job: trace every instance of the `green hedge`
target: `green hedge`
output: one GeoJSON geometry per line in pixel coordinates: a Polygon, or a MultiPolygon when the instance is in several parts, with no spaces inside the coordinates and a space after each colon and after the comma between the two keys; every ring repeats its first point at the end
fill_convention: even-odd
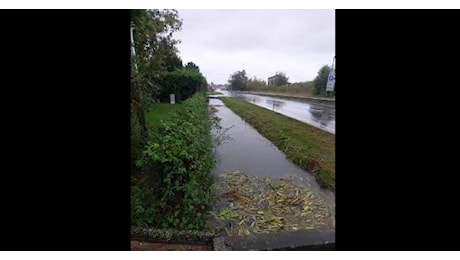
{"type": "Polygon", "coordinates": [[[162,123],[161,127],[152,133],[141,160],[137,163],[146,169],[144,176],[132,181],[136,183],[132,189],[132,221],[134,226],[154,226],[164,228],[172,228],[182,230],[200,230],[204,228],[204,215],[212,200],[210,187],[212,183],[209,174],[215,163],[212,150],[212,140],[207,102],[204,94],[198,93],[183,103],[183,108],[177,111],[172,120],[162,123]]]}
{"type": "Polygon", "coordinates": [[[162,87],[159,96],[158,96],[161,102],[169,102],[170,98],[170,94],[175,94],[177,103],[187,99],[199,91],[207,88],[207,84],[206,80],[203,75],[199,72],[194,70],[181,69],[170,72],[163,73],[160,78],[158,82],[162,87]]]}

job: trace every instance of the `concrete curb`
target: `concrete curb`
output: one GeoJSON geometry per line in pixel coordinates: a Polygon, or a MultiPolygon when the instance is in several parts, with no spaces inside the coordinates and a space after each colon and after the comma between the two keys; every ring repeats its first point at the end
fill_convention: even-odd
{"type": "Polygon", "coordinates": [[[225,241],[224,237],[215,237],[213,240],[213,247],[214,251],[231,251],[233,250],[229,247],[225,245],[225,241]]]}
{"type": "Polygon", "coordinates": [[[201,244],[212,244],[214,238],[214,234],[210,232],[192,231],[187,230],[183,231],[168,229],[140,228],[142,227],[131,227],[131,239],[134,240],[150,242],[176,242],[180,243],[201,244]]]}
{"type": "Polygon", "coordinates": [[[147,228],[131,227],[131,239],[139,241],[166,243],[180,243],[199,244],[212,245],[214,251],[287,251],[293,250],[302,251],[312,251],[335,250],[335,231],[330,231],[307,230],[291,231],[282,231],[274,233],[254,234],[246,237],[234,236],[219,236],[215,237],[212,233],[208,232],[190,231],[183,231],[159,229],[147,228]]]}
{"type": "Polygon", "coordinates": [[[300,230],[298,231],[283,231],[275,233],[257,234],[251,235],[247,237],[223,237],[225,247],[230,248],[226,250],[241,251],[255,250],[260,251],[274,251],[283,250],[312,251],[335,250],[335,231],[300,230]]]}

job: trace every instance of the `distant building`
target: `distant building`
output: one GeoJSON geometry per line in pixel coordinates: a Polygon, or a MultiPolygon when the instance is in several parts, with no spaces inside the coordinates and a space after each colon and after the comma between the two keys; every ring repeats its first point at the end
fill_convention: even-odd
{"type": "Polygon", "coordinates": [[[276,75],[269,77],[267,81],[269,86],[276,86],[277,84],[277,82],[279,82],[281,77],[283,76],[279,74],[276,74],[276,75]]]}

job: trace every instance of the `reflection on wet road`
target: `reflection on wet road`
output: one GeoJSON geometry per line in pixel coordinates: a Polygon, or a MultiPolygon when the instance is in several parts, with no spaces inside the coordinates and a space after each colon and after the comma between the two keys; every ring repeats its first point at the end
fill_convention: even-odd
{"type": "Polygon", "coordinates": [[[315,101],[297,101],[280,98],[264,96],[234,92],[222,91],[223,94],[227,96],[232,96],[242,98],[249,102],[298,120],[324,130],[335,135],[335,104],[323,103],[315,101]]]}

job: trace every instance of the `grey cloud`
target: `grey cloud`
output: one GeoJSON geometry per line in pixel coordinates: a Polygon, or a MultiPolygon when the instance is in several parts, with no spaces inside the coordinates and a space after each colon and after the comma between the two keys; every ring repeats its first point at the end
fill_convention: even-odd
{"type": "Polygon", "coordinates": [[[245,69],[249,75],[264,79],[278,71],[284,71],[292,81],[301,81],[312,80],[321,66],[325,64],[329,64],[335,54],[335,10],[179,10],[179,15],[183,20],[183,27],[181,32],[176,35],[183,42],[178,46],[184,62],[193,61],[198,64],[207,77],[209,82],[224,83],[230,74],[237,70],[245,69]]]}

